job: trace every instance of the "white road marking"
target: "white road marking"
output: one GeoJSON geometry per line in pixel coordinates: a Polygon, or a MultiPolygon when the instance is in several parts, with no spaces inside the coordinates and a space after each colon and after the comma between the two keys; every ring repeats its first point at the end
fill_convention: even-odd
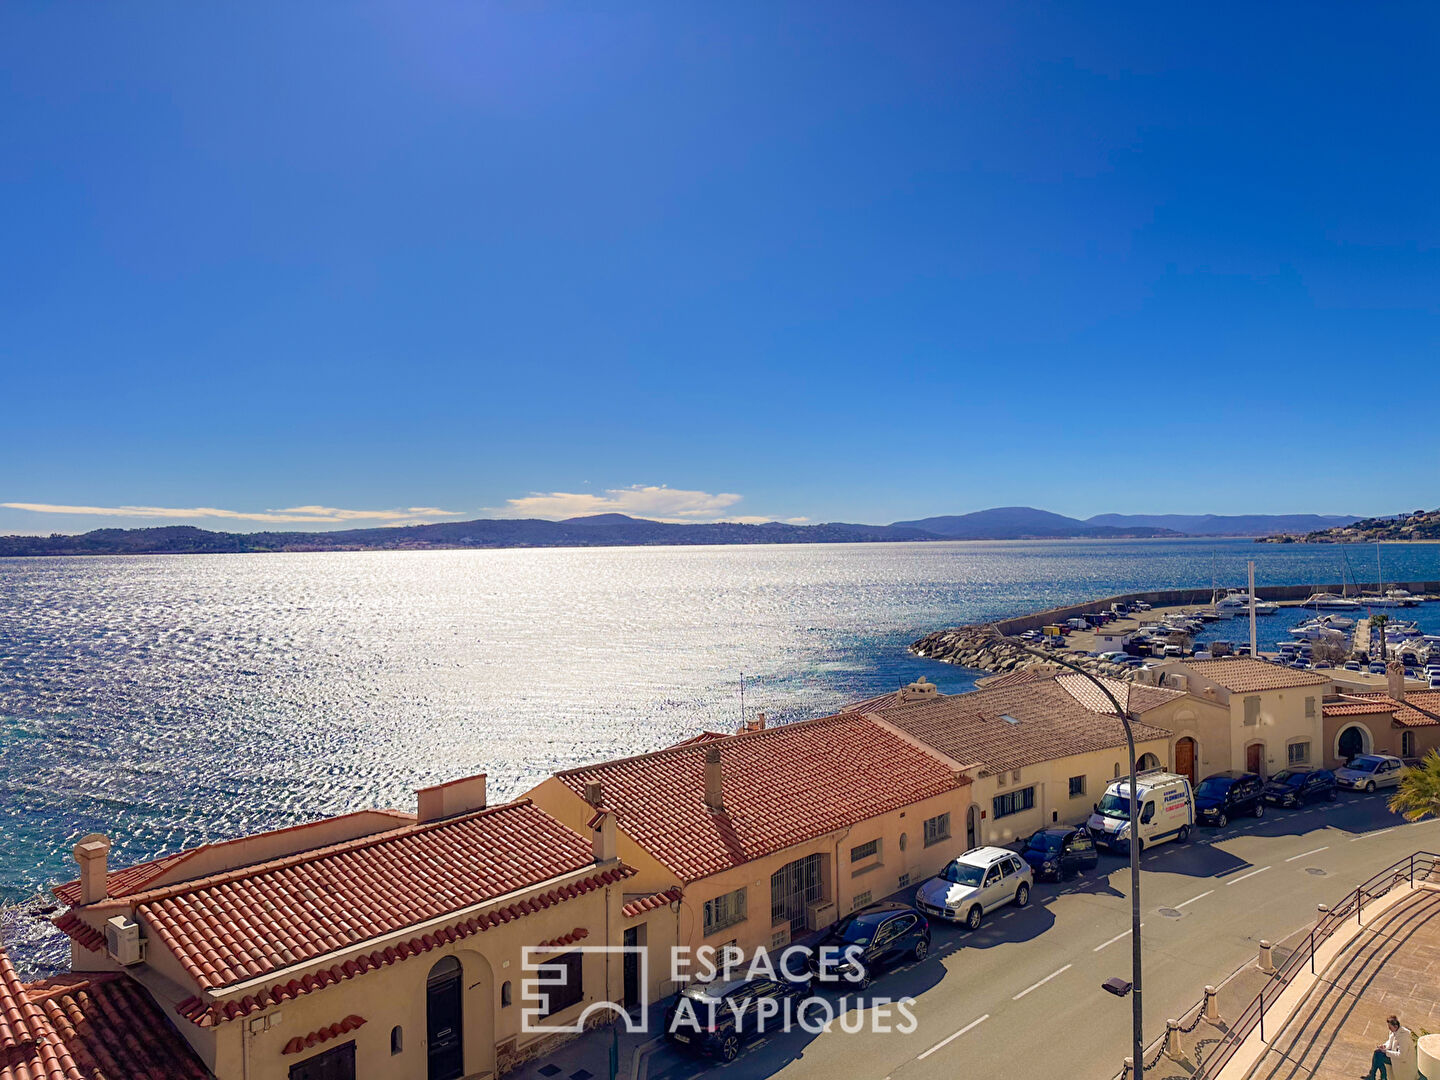
{"type": "MultiPolygon", "coordinates": [[[[1132,931],[1128,930],[1093,948],[1091,952],[1098,952],[1107,947],[1131,935],[1132,931]]],[[[1143,922],[1140,924],[1143,929],[1143,922]]]]}
{"type": "Polygon", "coordinates": [[[1238,877],[1226,882],[1227,885],[1233,885],[1256,875],[1269,869],[1271,866],[1265,866],[1238,877]]]}
{"type": "Polygon", "coordinates": [[[1047,983],[1071,968],[1074,964],[1068,964],[1054,972],[1012,997],[1012,1000],[1019,1000],[1034,990],[1047,983]]]}
{"type": "Polygon", "coordinates": [[[1400,826],[1397,826],[1375,832],[1352,837],[1351,842],[1367,839],[1382,835],[1394,831],[1400,826]]]}
{"type": "Polygon", "coordinates": [[[1328,849],[1328,845],[1285,859],[1284,862],[1292,862],[1318,853],[1328,849]]]}
{"type": "Polygon", "coordinates": [[[930,1048],[919,1055],[916,1060],[923,1060],[961,1036],[967,1033],[990,1018],[988,1013],[971,1022],[971,1023],[930,1048]]]}
{"type": "Polygon", "coordinates": [[[1207,891],[1175,906],[1177,910],[1204,898],[1212,894],[1214,891],[1213,889],[1207,891]]]}

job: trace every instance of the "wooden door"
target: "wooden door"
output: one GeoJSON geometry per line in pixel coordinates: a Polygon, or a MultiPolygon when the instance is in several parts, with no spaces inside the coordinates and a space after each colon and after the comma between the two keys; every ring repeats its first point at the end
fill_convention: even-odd
{"type": "Polygon", "coordinates": [[[1192,786],[1197,782],[1196,769],[1196,747],[1195,740],[1189,737],[1183,737],[1177,741],[1175,752],[1175,770],[1177,774],[1188,777],[1192,786]]]}
{"type": "Polygon", "coordinates": [[[1264,745],[1256,743],[1246,747],[1246,770],[1264,776],[1264,745]]]}

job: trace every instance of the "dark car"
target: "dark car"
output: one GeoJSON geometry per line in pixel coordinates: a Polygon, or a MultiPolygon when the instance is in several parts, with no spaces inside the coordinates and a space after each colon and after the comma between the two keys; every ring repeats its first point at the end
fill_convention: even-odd
{"type": "Polygon", "coordinates": [[[744,1042],[764,1035],[767,1029],[772,1033],[783,1030],[786,1019],[785,998],[801,999],[808,995],[810,986],[808,977],[800,981],[763,976],[693,984],[685,987],[666,1011],[664,1032],[666,1039],[698,1053],[713,1056],[724,1062],[735,1060],[744,1042]],[[774,1010],[760,1007],[761,999],[777,1000],[774,1010]]]}
{"type": "Polygon", "coordinates": [[[1267,803],[1291,807],[1318,800],[1334,801],[1337,787],[1334,773],[1325,769],[1287,769],[1276,774],[1265,784],[1263,796],[1267,803]]]}
{"type": "Polygon", "coordinates": [[[878,904],[847,916],[836,923],[819,943],[810,957],[810,973],[820,982],[841,984],[857,990],[864,990],[879,971],[908,959],[923,960],[930,950],[931,929],[927,918],[913,907],[895,902],[878,904]]]}
{"type": "Polygon", "coordinates": [[[1247,815],[1258,818],[1263,816],[1264,808],[1262,797],[1265,783],[1258,774],[1232,771],[1215,774],[1204,779],[1195,790],[1195,815],[1197,823],[1224,828],[1232,818],[1247,815]]]}
{"type": "Polygon", "coordinates": [[[1081,872],[1098,864],[1098,853],[1093,839],[1085,829],[1065,826],[1055,826],[1039,830],[1032,834],[1022,855],[1032,868],[1035,878],[1052,878],[1058,881],[1068,874],[1081,872]]]}

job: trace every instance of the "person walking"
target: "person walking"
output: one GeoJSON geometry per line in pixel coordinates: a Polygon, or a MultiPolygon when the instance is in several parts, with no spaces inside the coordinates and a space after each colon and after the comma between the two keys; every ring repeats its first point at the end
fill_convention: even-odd
{"type": "Polygon", "coordinates": [[[1392,1014],[1386,1019],[1389,1032],[1386,1042],[1374,1050],[1370,1070],[1364,1075],[1363,1080],[1377,1080],[1377,1069],[1380,1080],[1389,1080],[1389,1065],[1400,1057],[1402,1052],[1401,1032],[1402,1028],[1397,1017],[1392,1014]]]}

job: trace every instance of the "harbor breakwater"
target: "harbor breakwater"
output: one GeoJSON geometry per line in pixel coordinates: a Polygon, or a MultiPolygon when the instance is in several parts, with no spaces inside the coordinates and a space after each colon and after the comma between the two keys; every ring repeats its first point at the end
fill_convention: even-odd
{"type": "MultiPolygon", "coordinates": [[[[995,635],[1007,637],[1109,608],[1113,603],[1142,601],[1156,608],[1209,605],[1214,597],[1212,588],[1196,588],[1134,592],[1104,597],[993,622],[937,630],[912,643],[909,650],[917,656],[997,674],[1046,665],[1046,661],[995,635]]],[[[1273,586],[1256,587],[1255,596],[1267,601],[1298,603],[1319,592],[1379,591],[1379,585],[1352,584],[1273,586]]],[[[1054,655],[1094,673],[1121,678],[1133,677],[1133,668],[1103,662],[1083,651],[1059,648],[1054,655]]],[[[1403,589],[1418,596],[1440,594],[1440,581],[1386,583],[1384,588],[1403,589]]],[[[1246,639],[1247,631],[1236,636],[1246,639]]]]}

